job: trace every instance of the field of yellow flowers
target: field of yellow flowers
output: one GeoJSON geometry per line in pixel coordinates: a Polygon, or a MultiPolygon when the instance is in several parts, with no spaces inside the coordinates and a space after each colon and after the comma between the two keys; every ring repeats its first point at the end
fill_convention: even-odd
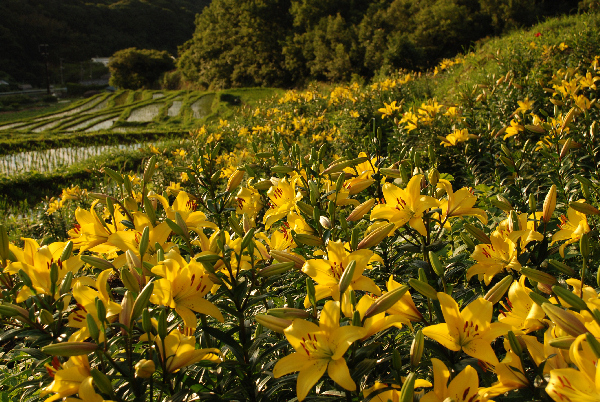
{"type": "Polygon", "coordinates": [[[518,35],[509,49],[473,53],[447,60],[426,76],[405,71],[362,86],[358,84],[293,91],[241,113],[239,118],[196,129],[174,153],[155,148],[139,174],[105,168],[102,192],[70,187],[49,203],[45,214],[65,220],[69,229],[64,238],[10,242],[5,228],[0,227],[1,298],[2,400],[86,401],[360,401],[600,401],[597,362],[600,356],[600,254],[598,229],[600,197],[600,106],[597,102],[600,77],[600,48],[594,23],[559,42],[552,33],[557,23],[518,35]],[[444,96],[424,98],[436,76],[454,80],[485,64],[494,66],[478,83],[458,84],[444,96]]]}

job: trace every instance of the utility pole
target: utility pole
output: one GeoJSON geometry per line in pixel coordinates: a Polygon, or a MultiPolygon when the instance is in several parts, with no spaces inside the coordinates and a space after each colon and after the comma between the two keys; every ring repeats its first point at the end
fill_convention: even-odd
{"type": "Polygon", "coordinates": [[[60,74],[61,82],[61,86],[64,86],[63,71],[63,58],[60,58],[60,74]]]}
{"type": "Polygon", "coordinates": [[[45,64],[45,73],[47,92],[49,94],[51,94],[49,82],[48,61],[49,50],[48,49],[49,45],[47,44],[39,44],[39,50],[41,54],[44,58],[45,64]]]}

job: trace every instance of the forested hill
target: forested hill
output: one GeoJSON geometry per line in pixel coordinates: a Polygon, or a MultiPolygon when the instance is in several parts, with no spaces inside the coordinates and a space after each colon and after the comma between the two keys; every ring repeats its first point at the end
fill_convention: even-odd
{"type": "Polygon", "coordinates": [[[370,77],[399,69],[422,70],[436,65],[442,58],[451,57],[469,48],[472,43],[487,36],[497,35],[519,27],[528,27],[548,16],[578,12],[590,0],[308,0],[213,0],[196,21],[197,28],[192,39],[182,47],[179,57],[179,67],[186,79],[202,86],[214,87],[283,86],[300,86],[313,80],[338,82],[350,80],[353,76],[370,77]]]}
{"type": "Polygon", "coordinates": [[[43,58],[40,54],[39,44],[48,44],[51,80],[56,82],[61,57],[64,65],[72,63],[79,69],[79,62],[98,56],[105,57],[112,55],[117,50],[129,47],[150,48],[168,51],[175,56],[178,47],[191,37],[194,31],[194,16],[202,10],[211,0],[0,0],[0,79],[7,74],[17,81],[38,84],[43,80],[43,58]]]}

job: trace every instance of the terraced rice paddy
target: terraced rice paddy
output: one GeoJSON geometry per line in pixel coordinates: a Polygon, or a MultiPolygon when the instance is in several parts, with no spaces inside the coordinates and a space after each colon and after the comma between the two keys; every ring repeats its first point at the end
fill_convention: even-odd
{"type": "Polygon", "coordinates": [[[104,154],[109,154],[118,151],[125,152],[149,146],[146,142],[145,144],[131,144],[127,145],[123,144],[106,146],[99,146],[77,147],[59,148],[42,151],[31,151],[8,155],[0,156],[0,175],[13,176],[19,174],[33,171],[43,173],[51,172],[63,167],[82,162],[90,158],[104,154]]]}

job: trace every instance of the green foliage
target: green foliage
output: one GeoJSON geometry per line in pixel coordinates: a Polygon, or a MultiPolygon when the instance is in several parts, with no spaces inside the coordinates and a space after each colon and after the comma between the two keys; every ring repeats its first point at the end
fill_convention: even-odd
{"type": "Polygon", "coordinates": [[[452,56],[485,36],[532,24],[544,16],[571,11],[577,5],[577,1],[473,0],[395,0],[359,1],[271,0],[258,2],[250,1],[214,0],[197,19],[194,37],[180,48],[178,66],[186,79],[203,87],[234,87],[254,85],[281,86],[301,85],[314,80],[336,82],[349,80],[353,75],[370,78],[379,74],[403,68],[418,70],[427,70],[444,58],[452,56]],[[271,17],[274,13],[277,17],[274,22],[271,17]]]}
{"type": "Polygon", "coordinates": [[[135,89],[150,88],[154,86],[162,74],[174,68],[174,62],[170,55],[165,51],[161,51],[145,49],[128,48],[116,52],[111,58],[108,66],[111,73],[110,83],[114,86],[125,89],[135,89]]]}

